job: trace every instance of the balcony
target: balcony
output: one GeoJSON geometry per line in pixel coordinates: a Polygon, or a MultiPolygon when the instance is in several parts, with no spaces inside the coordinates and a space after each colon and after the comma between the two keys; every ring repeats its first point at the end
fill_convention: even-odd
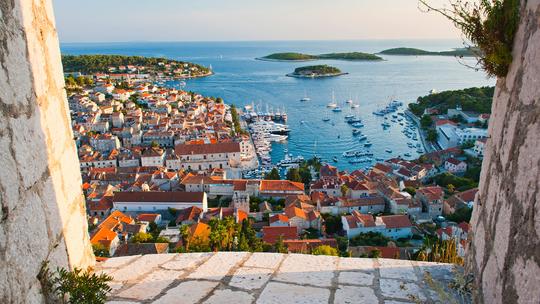
{"type": "MultiPolygon", "coordinates": [[[[347,258],[294,254],[231,252],[212,253],[166,254],[112,258],[96,266],[96,272],[104,272],[114,278],[110,285],[113,289],[109,303],[244,303],[383,303],[387,304],[408,303],[447,303],[444,297],[454,292],[446,288],[456,274],[453,265],[388,259],[347,258]]],[[[459,297],[453,293],[452,298],[459,297]]]]}

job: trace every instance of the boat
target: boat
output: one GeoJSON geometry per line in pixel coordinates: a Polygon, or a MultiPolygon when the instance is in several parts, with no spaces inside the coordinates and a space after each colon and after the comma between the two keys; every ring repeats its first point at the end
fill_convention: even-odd
{"type": "Polygon", "coordinates": [[[355,103],[351,104],[351,108],[358,108],[359,106],[359,104],[353,104],[355,103]]]}
{"type": "Polygon", "coordinates": [[[363,124],[359,122],[354,122],[356,123],[352,123],[351,126],[356,128],[360,128],[364,127],[364,124],[363,124]]]}
{"type": "Polygon", "coordinates": [[[347,122],[347,123],[351,124],[354,123],[361,122],[363,121],[359,118],[354,116],[352,117],[351,117],[346,120],[347,122]]]}
{"type": "Polygon", "coordinates": [[[287,140],[288,136],[286,135],[270,134],[269,136],[269,140],[272,141],[279,142],[287,140]]]}
{"type": "Polygon", "coordinates": [[[368,139],[367,136],[363,135],[360,137],[359,136],[359,141],[363,141],[368,139]]]}
{"type": "Polygon", "coordinates": [[[352,131],[353,136],[359,135],[363,133],[359,130],[355,129],[352,131]]]}
{"type": "Polygon", "coordinates": [[[307,92],[305,90],[304,93],[304,97],[299,100],[303,102],[307,101],[310,101],[311,99],[307,96],[307,92]]]}
{"type": "Polygon", "coordinates": [[[333,160],[334,162],[338,162],[338,158],[335,156],[334,155],[333,160]]]}
{"type": "Polygon", "coordinates": [[[327,105],[328,108],[334,108],[338,107],[337,103],[335,101],[335,95],[333,91],[332,92],[332,101],[328,104],[327,105]]]}
{"type": "Polygon", "coordinates": [[[387,128],[391,126],[388,122],[385,122],[381,124],[384,128],[387,128]]]}
{"type": "Polygon", "coordinates": [[[349,119],[351,119],[355,118],[355,115],[351,114],[346,115],[344,116],[345,120],[347,120],[348,123],[349,119]]]}
{"type": "Polygon", "coordinates": [[[372,146],[372,143],[368,141],[364,143],[365,148],[366,147],[368,147],[372,146]]]}
{"type": "Polygon", "coordinates": [[[385,152],[390,153],[394,152],[390,149],[386,149],[385,152]]]}
{"type": "Polygon", "coordinates": [[[404,156],[409,157],[411,157],[411,154],[407,152],[407,153],[404,154],[404,156]]]}
{"type": "Polygon", "coordinates": [[[343,152],[342,156],[345,157],[355,157],[357,152],[357,151],[350,150],[352,151],[347,151],[343,152]]]}
{"type": "Polygon", "coordinates": [[[334,112],[340,112],[343,110],[338,106],[337,106],[331,110],[334,112]]]}

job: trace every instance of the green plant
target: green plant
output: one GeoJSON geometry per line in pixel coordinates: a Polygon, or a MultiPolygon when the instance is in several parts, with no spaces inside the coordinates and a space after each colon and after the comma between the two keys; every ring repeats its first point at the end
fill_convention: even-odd
{"type": "Polygon", "coordinates": [[[53,274],[48,267],[48,262],[44,262],[38,275],[43,291],[48,303],[81,304],[101,304],[106,302],[107,295],[111,290],[108,283],[113,278],[105,274],[96,274],[76,268],[72,272],[62,268],[58,268],[53,274]]]}
{"type": "Polygon", "coordinates": [[[471,41],[474,46],[470,48],[475,52],[481,67],[491,76],[505,77],[512,61],[512,50],[514,37],[518,27],[520,0],[484,0],[476,1],[454,0],[449,0],[449,8],[436,8],[428,4],[426,0],[419,0],[423,7],[430,11],[430,10],[438,12],[453,22],[455,26],[461,30],[465,37],[471,41]],[[473,50],[476,47],[478,51],[473,50]]]}
{"type": "Polygon", "coordinates": [[[450,263],[459,265],[463,265],[464,261],[463,258],[458,255],[457,250],[456,241],[452,239],[447,240],[436,240],[432,242],[428,241],[426,246],[419,251],[416,259],[420,261],[424,261],[444,263],[450,263]]]}
{"type": "Polygon", "coordinates": [[[109,257],[110,254],[108,249],[102,244],[98,243],[99,244],[94,244],[92,245],[93,251],[95,256],[100,257],[109,257]]]}
{"type": "Polygon", "coordinates": [[[338,256],[339,254],[337,249],[327,245],[322,245],[313,249],[312,252],[313,255],[321,255],[338,256]]]}

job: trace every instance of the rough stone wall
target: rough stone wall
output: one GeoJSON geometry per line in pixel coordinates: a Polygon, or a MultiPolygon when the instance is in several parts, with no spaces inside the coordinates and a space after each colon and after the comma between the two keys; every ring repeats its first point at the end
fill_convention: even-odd
{"type": "Polygon", "coordinates": [[[514,43],[513,56],[514,60],[506,78],[498,79],[495,94],[489,131],[490,137],[487,143],[480,181],[480,188],[476,206],[473,215],[473,243],[469,252],[468,267],[476,276],[477,290],[476,303],[540,303],[540,116],[540,0],[522,0],[520,25],[514,43]]]}
{"type": "Polygon", "coordinates": [[[63,79],[58,38],[56,33],[51,0],[1,0],[0,5],[0,228],[0,303],[31,303],[42,302],[39,283],[36,277],[43,261],[49,260],[52,268],[57,266],[70,267],[84,267],[92,265],[94,260],[88,236],[84,202],[82,195],[79,165],[73,140],[63,79]]]}

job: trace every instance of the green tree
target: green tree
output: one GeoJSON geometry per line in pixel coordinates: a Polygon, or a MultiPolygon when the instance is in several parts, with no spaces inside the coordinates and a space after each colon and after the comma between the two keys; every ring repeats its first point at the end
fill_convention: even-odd
{"type": "Polygon", "coordinates": [[[188,225],[182,224],[179,228],[182,241],[184,247],[186,251],[189,251],[189,240],[190,228],[188,225]]]}
{"type": "Polygon", "coordinates": [[[333,215],[328,213],[323,213],[325,214],[321,214],[324,220],[325,231],[327,235],[339,234],[343,229],[342,225],[341,216],[337,215],[333,215]]]}
{"type": "Polygon", "coordinates": [[[366,233],[362,233],[354,237],[350,240],[350,245],[353,246],[386,246],[389,241],[391,241],[390,239],[379,232],[368,232],[366,233]]]}
{"type": "Polygon", "coordinates": [[[294,182],[302,182],[302,179],[299,173],[299,172],[298,168],[290,168],[287,173],[287,177],[286,175],[287,180],[294,182]]]}
{"type": "Polygon", "coordinates": [[[433,121],[430,115],[425,114],[427,115],[423,115],[420,121],[421,125],[422,128],[426,129],[432,126],[433,122],[433,121]]]}
{"type": "Polygon", "coordinates": [[[100,257],[109,257],[109,251],[103,244],[99,243],[98,244],[94,244],[92,245],[93,251],[95,256],[100,257]]]}
{"type": "Polygon", "coordinates": [[[310,167],[304,164],[305,165],[300,166],[299,168],[299,172],[301,179],[301,180],[305,185],[309,185],[311,183],[312,179],[311,171],[310,167]]]}
{"type": "Polygon", "coordinates": [[[436,130],[434,129],[428,129],[426,139],[431,142],[436,142],[438,138],[438,134],[436,130]]]}
{"type": "Polygon", "coordinates": [[[472,210],[474,209],[465,206],[465,207],[459,209],[455,211],[455,213],[446,216],[446,219],[457,223],[465,222],[469,223],[472,215],[472,210]]]}
{"type": "Polygon", "coordinates": [[[225,247],[225,243],[227,235],[227,233],[222,221],[217,218],[213,218],[209,221],[208,225],[210,226],[211,230],[209,237],[209,244],[212,250],[215,251],[220,251],[225,247]]]}
{"type": "Polygon", "coordinates": [[[347,185],[343,184],[340,188],[342,196],[345,197],[346,197],[348,192],[349,192],[349,187],[347,185]]]}
{"type": "Polygon", "coordinates": [[[132,236],[133,237],[129,240],[133,243],[148,243],[153,242],[153,237],[151,234],[142,232],[139,232],[132,236]]]}
{"type": "Polygon", "coordinates": [[[288,250],[283,241],[283,236],[279,236],[278,240],[275,242],[274,247],[274,252],[281,253],[287,253],[288,251],[288,250]]]}
{"type": "Polygon", "coordinates": [[[273,168],[270,172],[265,175],[265,179],[268,180],[280,180],[280,175],[278,170],[276,169],[278,168],[273,168]]]}
{"type": "Polygon", "coordinates": [[[414,196],[416,192],[416,189],[412,187],[406,187],[405,186],[404,191],[408,193],[412,196],[414,196]]]}
{"type": "Polygon", "coordinates": [[[368,257],[373,258],[380,258],[381,256],[381,251],[378,249],[374,249],[372,250],[371,250],[368,256],[368,257]]]}
{"type": "Polygon", "coordinates": [[[337,249],[327,245],[322,245],[313,249],[312,252],[313,255],[323,255],[334,256],[338,256],[339,254],[337,249]]]}

